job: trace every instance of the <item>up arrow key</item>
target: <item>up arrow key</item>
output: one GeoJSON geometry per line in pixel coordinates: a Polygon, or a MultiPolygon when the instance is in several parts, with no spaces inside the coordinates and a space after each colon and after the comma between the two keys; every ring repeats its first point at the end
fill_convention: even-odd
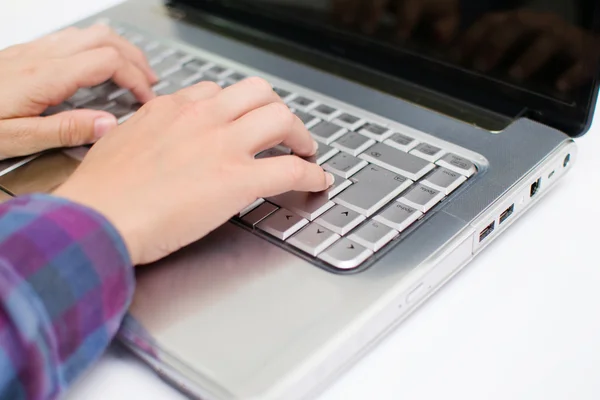
{"type": "Polygon", "coordinates": [[[349,215],[349,212],[347,211],[345,211],[341,213],[342,215],[347,216],[349,215]]]}
{"type": "Polygon", "coordinates": [[[353,244],[350,244],[348,248],[349,249],[355,249],[353,244]]]}
{"type": "Polygon", "coordinates": [[[286,219],[289,220],[293,217],[290,215],[286,215],[286,219]]]}
{"type": "Polygon", "coordinates": [[[325,232],[319,229],[317,229],[317,234],[321,234],[325,232]]]}

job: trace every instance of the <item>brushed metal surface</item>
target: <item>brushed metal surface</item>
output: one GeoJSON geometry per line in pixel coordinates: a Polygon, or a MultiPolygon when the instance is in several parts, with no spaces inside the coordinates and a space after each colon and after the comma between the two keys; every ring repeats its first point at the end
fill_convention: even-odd
{"type": "MultiPolygon", "coordinates": [[[[518,120],[501,132],[491,133],[329,74],[226,38],[167,16],[158,0],[132,0],[80,23],[88,24],[100,16],[127,23],[139,29],[181,44],[189,51],[199,48],[249,66],[426,133],[449,143],[464,147],[480,155],[475,161],[482,167],[479,174],[434,214],[369,269],[359,274],[342,276],[326,272],[240,228],[227,224],[183,251],[153,266],[140,268],[137,290],[130,317],[123,327],[123,338],[138,330],[140,323],[152,339],[150,352],[158,362],[167,360],[168,366],[177,368],[180,374],[206,390],[206,399],[286,399],[301,398],[309,391],[325,382],[405,311],[398,311],[399,299],[415,287],[432,267],[446,258],[459,266],[469,254],[462,245],[475,231],[468,225],[568,139],[566,135],[528,120],[518,120]],[[372,324],[376,317],[385,312],[388,319],[372,324]],[[460,256],[447,257],[461,245],[460,256]]],[[[130,336],[127,343],[136,346],[130,336]]]]}

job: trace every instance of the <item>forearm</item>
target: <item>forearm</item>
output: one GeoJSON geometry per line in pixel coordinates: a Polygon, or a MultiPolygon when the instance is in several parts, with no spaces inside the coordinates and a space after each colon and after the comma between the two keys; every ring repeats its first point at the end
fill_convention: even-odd
{"type": "Polygon", "coordinates": [[[131,299],[134,283],[133,273],[128,253],[119,235],[103,217],[88,209],[54,197],[40,195],[11,200],[0,207],[0,398],[21,399],[40,399],[55,398],[71,385],[74,379],[101,355],[116,332],[131,299]]]}

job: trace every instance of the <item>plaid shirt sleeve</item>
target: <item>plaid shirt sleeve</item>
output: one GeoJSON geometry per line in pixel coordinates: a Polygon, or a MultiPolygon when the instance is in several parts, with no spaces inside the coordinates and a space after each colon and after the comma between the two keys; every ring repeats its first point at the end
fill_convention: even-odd
{"type": "Polygon", "coordinates": [[[87,367],[100,357],[117,331],[132,297],[134,285],[133,268],[126,248],[118,232],[100,215],[89,209],[49,195],[34,195],[13,199],[0,206],[0,399],[53,399],[59,397],[87,367]]]}

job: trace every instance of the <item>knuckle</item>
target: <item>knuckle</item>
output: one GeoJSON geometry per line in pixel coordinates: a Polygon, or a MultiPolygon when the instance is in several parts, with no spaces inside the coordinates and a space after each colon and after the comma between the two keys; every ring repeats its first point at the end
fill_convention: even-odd
{"type": "Polygon", "coordinates": [[[221,86],[219,86],[216,82],[210,81],[203,81],[197,84],[197,88],[204,91],[213,92],[218,92],[222,90],[221,86]]]}
{"type": "Polygon", "coordinates": [[[259,77],[251,77],[244,80],[245,84],[251,87],[255,93],[263,94],[268,95],[274,92],[273,91],[272,86],[264,79],[259,77]]]}
{"type": "Polygon", "coordinates": [[[66,147],[71,147],[80,144],[81,140],[81,133],[79,129],[79,125],[74,118],[64,118],[60,121],[58,130],[59,138],[59,142],[61,146],[66,147]]]}
{"type": "Polygon", "coordinates": [[[295,121],[296,117],[287,106],[281,103],[271,103],[269,106],[269,112],[272,118],[276,118],[279,123],[280,124],[289,128],[291,128],[295,121]]]}
{"type": "Polygon", "coordinates": [[[121,56],[119,52],[116,48],[107,46],[101,49],[103,53],[102,55],[105,60],[111,63],[116,63],[120,65],[122,61],[122,60],[121,56]]]}
{"type": "Polygon", "coordinates": [[[183,120],[197,119],[202,112],[203,106],[203,102],[187,102],[179,106],[179,115],[183,120]]]}
{"type": "Polygon", "coordinates": [[[93,25],[89,28],[92,32],[93,32],[101,36],[108,36],[112,34],[113,32],[112,28],[106,24],[102,23],[98,23],[93,25]]]}

